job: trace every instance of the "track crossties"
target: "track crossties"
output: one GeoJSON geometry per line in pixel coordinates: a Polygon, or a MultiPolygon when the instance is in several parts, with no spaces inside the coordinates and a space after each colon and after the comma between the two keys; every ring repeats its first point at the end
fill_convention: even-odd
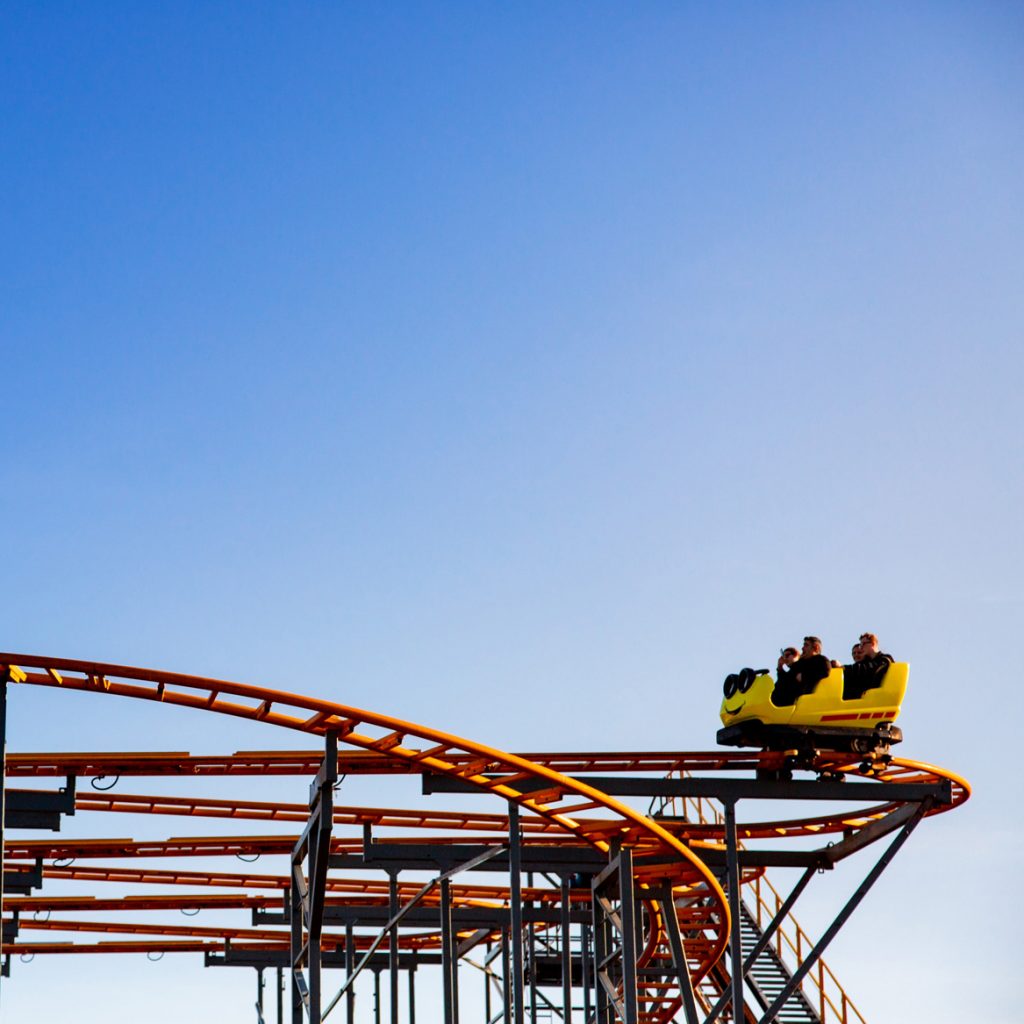
{"type": "Polygon", "coordinates": [[[817,758],[805,780],[759,783],[755,776],[778,767],[779,754],[695,752],[507,752],[410,721],[289,691],[119,665],[1,653],[12,700],[20,687],[118,697],[239,718],[305,735],[302,748],[196,756],[186,752],[8,753],[5,768],[9,823],[4,835],[4,952],[8,955],[203,953],[206,965],[284,970],[294,1020],[323,1016],[353,999],[360,971],[387,975],[393,1014],[399,1014],[399,975],[407,975],[411,1005],[415,970],[442,970],[446,1016],[458,1002],[458,965],[471,964],[482,974],[487,1014],[521,1022],[526,1005],[556,1004],[564,1018],[657,1022],[702,1017],[725,997],[743,1000],[724,962],[737,963],[740,893],[763,885],[764,869],[783,865],[817,871],[889,837],[904,838],[920,818],[956,807],[970,795],[964,780],[934,767],[898,759],[869,768],[834,754],[817,758]],[[392,807],[351,802],[346,796],[361,777],[411,776],[408,803],[392,807]],[[278,801],[215,793],[219,779],[233,788],[267,777],[299,777],[298,800],[278,801]],[[159,838],[97,837],[98,822],[111,822],[111,833],[185,819],[202,825],[201,835],[159,838]],[[333,1003],[319,972],[338,967],[346,979],[333,1003]],[[773,814],[736,821],[735,807],[765,800],[773,814]],[[19,789],[25,779],[65,779],[60,792],[19,789]],[[778,800],[795,812],[777,818],[778,800]],[[344,776],[344,803],[333,790],[344,776]]]}

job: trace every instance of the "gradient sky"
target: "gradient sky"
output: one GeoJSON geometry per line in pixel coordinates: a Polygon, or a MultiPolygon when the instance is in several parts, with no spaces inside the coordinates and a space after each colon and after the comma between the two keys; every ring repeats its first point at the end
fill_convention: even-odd
{"type": "MultiPolygon", "coordinates": [[[[1017,1019],[1010,976],[1024,835],[1016,818],[1014,752],[1023,710],[1015,649],[1023,615],[1021,383],[1024,361],[1024,10],[1018,4],[448,4],[6,4],[0,18],[2,137],[0,535],[4,557],[1,649],[147,665],[279,686],[403,716],[509,749],[711,749],[723,674],[814,631],[838,657],[865,628],[913,668],[900,753],[961,771],[976,787],[964,811],[923,824],[827,957],[871,1023],[1017,1019]]],[[[184,965],[40,964],[17,966],[3,999],[13,1019],[31,1019],[48,978],[48,1012],[87,1024],[138,1020],[130,998],[111,1006],[109,985],[154,999],[150,1021],[246,1019],[251,978],[184,965]]],[[[10,749],[189,749],[197,753],[295,744],[294,738],[121,703],[14,690],[10,749]]]]}

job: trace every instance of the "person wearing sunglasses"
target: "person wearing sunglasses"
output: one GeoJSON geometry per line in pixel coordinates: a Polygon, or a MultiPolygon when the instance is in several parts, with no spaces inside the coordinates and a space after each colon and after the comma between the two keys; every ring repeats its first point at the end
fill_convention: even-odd
{"type": "Polygon", "coordinates": [[[854,647],[853,663],[844,667],[843,700],[851,700],[860,698],[869,690],[880,686],[889,667],[895,660],[891,655],[880,651],[878,637],[872,633],[863,633],[854,647]]]}
{"type": "Polygon", "coordinates": [[[777,706],[786,706],[794,704],[797,698],[812,692],[817,684],[829,674],[831,667],[829,660],[822,654],[822,643],[819,637],[806,636],[798,659],[793,657],[790,652],[796,653],[794,648],[784,649],[778,661],[777,681],[772,694],[772,702],[777,706]]]}

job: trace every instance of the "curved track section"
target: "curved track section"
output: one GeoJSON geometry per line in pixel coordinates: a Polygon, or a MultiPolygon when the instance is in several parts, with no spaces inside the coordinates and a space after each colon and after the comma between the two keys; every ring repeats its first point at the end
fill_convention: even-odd
{"type": "MultiPolygon", "coordinates": [[[[0,665],[16,665],[26,672],[26,684],[98,694],[122,696],[243,718],[318,736],[334,733],[340,741],[415,769],[457,778],[485,792],[517,804],[531,815],[545,819],[557,829],[607,853],[611,841],[628,831],[653,859],[635,869],[634,882],[640,888],[668,883],[679,906],[679,924],[692,977],[698,983],[720,958],[728,942],[730,919],[727,900],[714,874],[677,836],[635,809],[589,785],[542,764],[441,731],[382,714],[298,694],[220,680],[103,663],[0,653],[0,665]]],[[[641,993],[641,999],[654,1008],[654,1019],[667,1019],[674,1013],[675,997],[662,992],[641,993]]],[[[651,927],[645,956],[670,958],[669,938],[662,927],[651,927]]]]}
{"type": "MultiPolygon", "coordinates": [[[[635,851],[634,885],[641,892],[669,884],[674,904],[646,900],[639,965],[662,965],[640,976],[641,1021],[661,1024],[672,1019],[680,1007],[679,988],[667,983],[671,939],[662,914],[674,905],[693,983],[699,984],[719,960],[729,940],[729,909],[720,884],[701,858],[724,849],[723,821],[695,807],[658,821],[602,790],[602,775],[709,777],[776,772],[789,767],[781,753],[742,752],[510,753],[394,717],[294,693],[205,678],[101,663],[0,653],[0,666],[19,665],[31,686],[127,697],[233,716],[322,737],[330,733],[354,749],[339,752],[339,772],[348,775],[442,775],[522,808],[518,816],[522,847],[590,847],[606,853],[620,842],[635,851]]],[[[118,899],[98,897],[17,897],[6,900],[28,931],[131,935],[132,941],[7,944],[13,953],[152,953],[281,948],[288,936],[268,928],[213,927],[48,917],[52,913],[244,907],[281,914],[288,877],[243,871],[205,871],[96,864],[105,859],[171,862],[186,857],[288,855],[296,836],[251,834],[136,841],[125,839],[7,840],[4,848],[14,870],[40,865],[42,877],[82,882],[195,887],[203,891],[180,896],[148,894],[118,899]]],[[[948,784],[949,802],[927,806],[929,815],[963,804],[971,790],[962,778],[933,766],[899,758],[870,765],[850,755],[825,754],[799,766],[825,780],[855,779],[864,805],[784,820],[743,822],[737,832],[739,840],[793,840],[859,833],[902,806],[890,783],[948,784]]],[[[8,777],[113,776],[221,777],[316,774],[323,756],[320,751],[245,751],[233,755],[194,757],[188,753],[10,755],[8,777]]],[[[75,811],[296,824],[308,821],[307,805],[237,799],[85,791],[76,794],[75,811]]],[[[509,814],[346,805],[333,808],[335,826],[396,830],[403,833],[389,843],[415,842],[408,833],[427,833],[432,844],[508,843],[509,814]]],[[[326,900],[386,908],[389,883],[328,876],[326,900]]],[[[453,906],[508,907],[508,887],[452,883],[453,906]]],[[[432,928],[402,935],[402,949],[436,949],[441,936],[432,928]]],[[[524,888],[522,899],[535,906],[557,906],[563,898],[558,888],[524,888]]],[[[334,838],[331,853],[357,857],[363,850],[362,838],[334,838]]],[[[590,890],[569,895],[570,905],[590,906],[590,890]]],[[[397,887],[400,900],[411,898],[420,886],[410,883],[397,887]]],[[[759,878],[763,868],[744,871],[743,883],[759,878]]],[[[338,951],[337,939],[325,936],[324,950],[338,951]]]]}

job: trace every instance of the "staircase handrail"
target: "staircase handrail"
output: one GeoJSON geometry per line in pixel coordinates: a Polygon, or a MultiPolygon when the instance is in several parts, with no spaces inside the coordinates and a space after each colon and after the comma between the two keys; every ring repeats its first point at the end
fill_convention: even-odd
{"type": "MultiPolygon", "coordinates": [[[[822,1024],[867,1024],[866,1020],[849,997],[836,976],[823,959],[819,958],[813,969],[806,976],[803,982],[811,988],[822,1024]]],[[[649,812],[665,814],[668,807],[673,815],[677,806],[681,806],[683,819],[704,825],[722,825],[726,816],[712,797],[680,797],[670,796],[653,802],[649,812]]],[[[813,949],[814,943],[793,915],[788,913],[776,931],[774,940],[778,957],[783,960],[783,948],[788,949],[798,966],[803,960],[805,950],[813,949]]],[[[763,929],[777,913],[784,900],[763,872],[747,885],[746,892],[754,892],[754,917],[758,926],[763,929]]],[[[692,774],[683,769],[668,772],[668,778],[687,778],[692,774]]],[[[738,846],[743,849],[743,843],[739,840],[738,846]]]]}
{"type": "MultiPolygon", "coordinates": [[[[823,1022],[828,1020],[825,1011],[826,1006],[830,1007],[837,1019],[845,1024],[866,1024],[865,1019],[849,998],[835,974],[823,959],[819,958],[808,977],[817,992],[820,1009],[819,1014],[823,1022]],[[835,996],[843,1010],[838,1009],[826,988],[830,982],[835,996]]],[[[788,949],[798,965],[803,961],[805,953],[814,947],[814,942],[790,912],[776,932],[775,943],[778,956],[783,959],[783,948],[788,949]],[[792,930],[787,932],[786,925],[792,930]]],[[[765,928],[783,904],[784,899],[766,875],[762,874],[749,883],[746,891],[755,893],[755,920],[760,928],[765,928]],[[770,898],[766,898],[764,889],[768,891],[770,898]]]]}

